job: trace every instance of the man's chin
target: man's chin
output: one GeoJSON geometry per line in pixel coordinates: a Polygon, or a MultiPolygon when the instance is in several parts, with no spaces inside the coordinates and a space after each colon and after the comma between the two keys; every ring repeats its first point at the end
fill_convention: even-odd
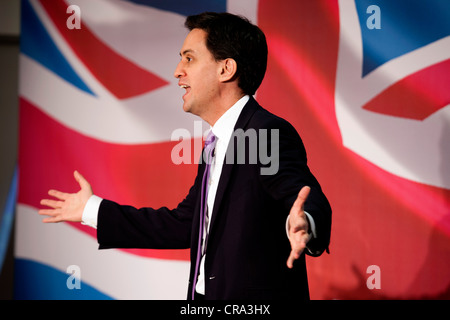
{"type": "Polygon", "coordinates": [[[186,112],[191,112],[191,109],[189,105],[185,102],[183,104],[183,110],[186,112]]]}
{"type": "Polygon", "coordinates": [[[193,108],[192,104],[191,104],[185,100],[184,101],[183,105],[183,109],[186,113],[190,113],[194,115],[199,115],[195,112],[195,108],[193,108]]]}

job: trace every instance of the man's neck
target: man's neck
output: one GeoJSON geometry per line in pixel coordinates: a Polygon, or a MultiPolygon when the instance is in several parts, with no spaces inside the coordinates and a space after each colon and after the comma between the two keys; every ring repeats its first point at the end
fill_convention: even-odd
{"type": "Polygon", "coordinates": [[[222,99],[220,104],[216,104],[209,114],[204,118],[202,119],[205,120],[212,128],[217,121],[217,120],[221,118],[225,112],[226,112],[238,101],[245,95],[244,93],[240,93],[235,95],[231,96],[227,99],[222,99]]]}

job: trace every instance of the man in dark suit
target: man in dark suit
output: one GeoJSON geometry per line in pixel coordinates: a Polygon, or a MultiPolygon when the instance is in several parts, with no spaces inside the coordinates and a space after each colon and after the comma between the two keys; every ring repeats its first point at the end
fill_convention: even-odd
{"type": "Polygon", "coordinates": [[[183,109],[200,117],[211,125],[211,140],[207,142],[195,181],[185,199],[174,209],[135,208],[118,204],[95,196],[88,182],[76,171],[74,176],[82,189],[74,195],[52,190],[48,193],[59,200],[42,200],[42,204],[53,208],[40,210],[39,214],[48,215],[44,222],[81,221],[97,228],[97,237],[101,248],[130,248],[191,249],[191,265],[188,299],[309,299],[305,259],[305,253],[316,257],[329,248],[331,225],[331,208],[317,181],[308,168],[305,148],[296,130],[286,121],[266,111],[252,97],[264,77],[267,61],[267,45],[263,32],[243,18],[226,13],[206,13],[186,18],[186,27],[190,30],[180,51],[181,59],[174,73],[181,88],[185,89],[183,109]]]}

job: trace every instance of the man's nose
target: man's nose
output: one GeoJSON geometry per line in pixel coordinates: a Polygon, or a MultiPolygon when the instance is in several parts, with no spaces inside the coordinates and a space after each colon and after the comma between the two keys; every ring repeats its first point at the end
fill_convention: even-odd
{"type": "Polygon", "coordinates": [[[184,74],[183,67],[182,69],[181,61],[180,61],[177,66],[174,72],[174,77],[178,79],[179,78],[183,76],[184,74]]]}

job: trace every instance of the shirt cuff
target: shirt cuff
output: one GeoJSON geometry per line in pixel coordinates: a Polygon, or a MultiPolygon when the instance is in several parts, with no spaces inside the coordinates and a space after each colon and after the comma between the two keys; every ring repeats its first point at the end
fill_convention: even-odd
{"type": "MultiPolygon", "coordinates": [[[[316,238],[316,228],[315,223],[313,218],[310,214],[305,211],[304,212],[307,217],[307,218],[311,232],[310,239],[312,238],[316,238]]],[[[289,214],[286,220],[286,231],[288,239],[289,239],[289,214]]]]}
{"type": "Polygon", "coordinates": [[[310,230],[311,230],[312,238],[316,238],[317,237],[316,232],[316,228],[315,223],[313,218],[308,212],[304,211],[306,216],[307,216],[309,224],[310,230]]]}
{"type": "Polygon", "coordinates": [[[82,218],[82,224],[87,225],[91,227],[96,229],[97,227],[98,213],[100,205],[103,199],[95,195],[92,195],[88,200],[83,211],[82,218]]]}

